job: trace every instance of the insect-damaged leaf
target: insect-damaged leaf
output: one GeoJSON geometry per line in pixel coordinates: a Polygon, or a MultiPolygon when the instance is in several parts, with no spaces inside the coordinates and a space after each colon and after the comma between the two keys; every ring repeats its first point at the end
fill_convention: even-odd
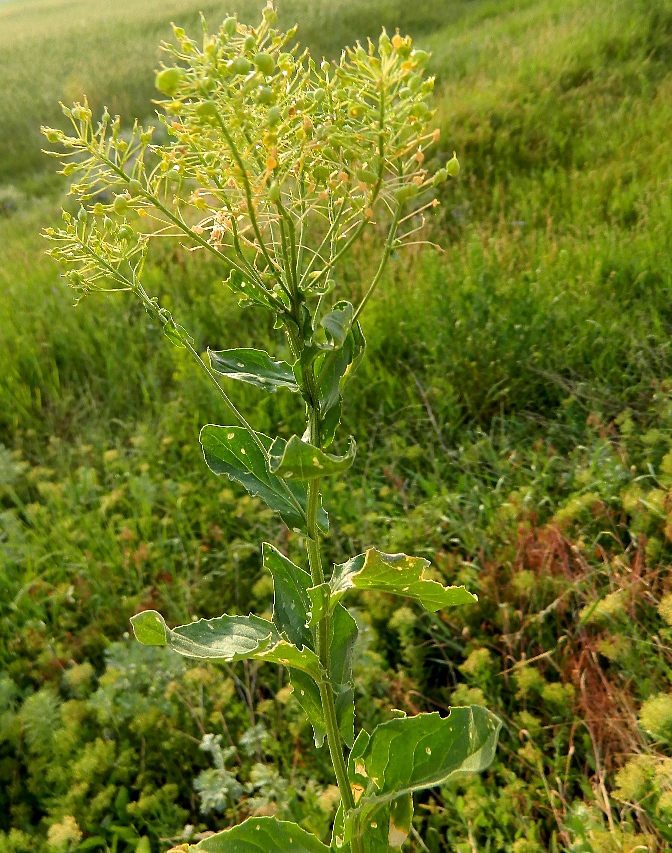
{"type": "Polygon", "coordinates": [[[467,604],[476,601],[477,597],[469,592],[462,586],[444,587],[441,583],[424,577],[424,573],[430,564],[427,560],[417,557],[410,557],[403,554],[386,554],[370,548],[365,554],[361,554],[342,564],[336,565],[330,584],[332,593],[332,601],[338,601],[348,589],[376,590],[405,596],[417,600],[428,610],[432,612],[445,607],[467,604]]]}
{"type": "Polygon", "coordinates": [[[208,351],[212,369],[222,375],[251,384],[266,391],[275,392],[280,386],[295,392],[299,391],[291,366],[285,362],[273,360],[266,352],[254,349],[245,348],[220,351],[208,351]]]}
{"type": "Polygon", "coordinates": [[[165,645],[185,657],[207,660],[223,660],[229,662],[247,659],[264,660],[303,671],[315,678],[319,678],[319,662],[314,652],[307,648],[300,650],[280,636],[273,623],[256,616],[224,616],[212,619],[203,619],[172,629],[168,628],[162,616],[155,611],[145,611],[131,618],[136,638],[141,642],[149,638],[149,645],[165,645]],[[165,642],[159,642],[162,634],[165,642]]]}
{"type": "MultiPolygon", "coordinates": [[[[307,501],[307,485],[300,482],[283,482],[281,478],[269,472],[264,455],[248,431],[242,427],[207,425],[201,429],[200,439],[207,465],[217,475],[225,474],[245,487],[250,494],[262,498],[271,509],[278,512],[289,528],[305,531],[305,509],[307,501]]],[[[328,516],[321,506],[318,511],[318,524],[323,531],[328,531],[328,516]]],[[[261,433],[256,434],[263,447],[268,450],[272,443],[270,438],[261,433]]],[[[273,443],[281,452],[284,448],[284,440],[278,439],[273,443]]]]}
{"type": "Polygon", "coordinates": [[[324,853],[330,853],[330,849],[319,841],[316,837],[292,822],[280,821],[273,817],[251,818],[236,826],[210,836],[197,844],[189,846],[189,851],[195,853],[263,853],[324,853]]]}
{"type": "Polygon", "coordinates": [[[400,838],[408,821],[409,802],[397,802],[415,792],[439,785],[461,774],[479,772],[487,768],[494,758],[501,723],[488,709],[478,706],[452,708],[449,716],[442,719],[438,713],[422,714],[413,717],[393,719],[377,727],[370,737],[365,731],[360,732],[349,758],[348,774],[356,800],[356,808],[335,822],[335,832],[340,840],[334,845],[347,851],[354,836],[363,836],[365,844],[372,825],[385,825],[388,844],[400,838]]]}
{"type": "Polygon", "coordinates": [[[286,443],[281,439],[276,439],[270,449],[270,458],[269,465],[271,472],[286,480],[301,481],[342,473],[351,467],[356,453],[356,443],[351,436],[347,453],[343,456],[337,456],[326,453],[294,435],[286,443]]]}
{"type": "Polygon", "coordinates": [[[263,565],[272,575],[274,586],[273,621],[279,631],[285,634],[292,643],[299,647],[306,645],[312,647],[312,635],[307,625],[310,602],[307,591],[312,582],[309,574],[291,561],[268,543],[262,545],[263,565]]]}

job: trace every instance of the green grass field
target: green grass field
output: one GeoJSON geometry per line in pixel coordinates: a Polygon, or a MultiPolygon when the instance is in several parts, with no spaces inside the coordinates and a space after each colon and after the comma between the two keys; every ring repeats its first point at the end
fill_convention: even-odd
{"type": "MultiPolygon", "coordinates": [[[[357,374],[344,420],[361,448],[350,478],[328,487],[333,526],[326,544],[335,561],[372,545],[429,556],[445,582],[463,583],[479,595],[478,605],[433,616],[387,597],[360,597],[356,609],[363,640],[357,650],[357,711],[367,727],[395,707],[414,712],[473,702],[488,705],[505,721],[498,757],[489,772],[432,792],[419,803],[408,851],[472,853],[661,853],[672,845],[672,259],[672,0],[457,0],[416,3],[283,0],[281,23],[300,22],[300,38],[316,53],[334,56],[345,42],[399,26],[432,51],[441,139],[436,157],[458,153],[463,173],[445,189],[428,233],[444,252],[418,247],[394,261],[364,323],[369,355],[357,374]]],[[[39,124],[59,121],[58,101],[88,93],[93,106],[144,118],[151,114],[158,41],[170,36],[170,19],[196,29],[198,8],[213,22],[233,9],[254,20],[261,3],[25,1],[0,3],[0,76],[6,89],[0,113],[0,853],[155,852],[255,814],[277,813],[325,836],[336,805],[328,761],[313,743],[285,678],[251,666],[193,667],[130,641],[128,618],[141,607],[159,608],[170,622],[270,607],[272,591],[255,544],[264,538],[301,560],[302,543],[254,499],[207,473],[197,444],[199,426],[227,418],[208,388],[138,307],[124,300],[85,301],[76,308],[38,233],[68,200],[40,147],[39,124]],[[233,747],[224,772],[215,752],[199,748],[208,733],[233,747]]],[[[238,308],[214,265],[179,249],[153,255],[146,284],[195,336],[199,347],[282,346],[270,323],[238,308]]],[[[296,431],[291,400],[235,388],[235,400],[260,430],[296,431]]],[[[343,271],[345,289],[356,294],[371,255],[365,244],[343,271]]]]}

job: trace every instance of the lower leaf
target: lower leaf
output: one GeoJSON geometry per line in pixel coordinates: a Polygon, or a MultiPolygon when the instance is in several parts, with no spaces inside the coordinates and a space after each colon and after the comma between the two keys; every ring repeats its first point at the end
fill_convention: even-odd
{"type": "Polygon", "coordinates": [[[280,821],[273,817],[251,818],[236,826],[210,836],[197,844],[188,846],[189,851],[205,853],[329,853],[329,848],[320,842],[316,837],[292,822],[280,821]]]}

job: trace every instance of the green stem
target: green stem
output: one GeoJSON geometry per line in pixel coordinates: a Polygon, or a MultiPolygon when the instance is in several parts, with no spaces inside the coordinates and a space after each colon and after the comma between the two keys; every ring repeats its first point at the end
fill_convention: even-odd
{"type": "MultiPolygon", "coordinates": [[[[327,741],[345,813],[355,807],[354,797],[349,783],[343,749],[343,744],[338,725],[331,675],[329,648],[330,632],[330,616],[328,612],[318,623],[316,634],[316,651],[321,664],[323,675],[319,684],[320,695],[327,734],[327,741]]],[[[325,581],[321,558],[319,530],[317,524],[317,513],[319,502],[319,490],[320,482],[319,478],[309,481],[307,507],[307,527],[308,535],[307,546],[311,578],[314,585],[320,585],[325,581]]],[[[319,447],[319,433],[318,414],[316,408],[311,408],[309,416],[310,442],[319,447]]],[[[352,843],[352,853],[364,853],[361,838],[355,838],[352,843]]]]}

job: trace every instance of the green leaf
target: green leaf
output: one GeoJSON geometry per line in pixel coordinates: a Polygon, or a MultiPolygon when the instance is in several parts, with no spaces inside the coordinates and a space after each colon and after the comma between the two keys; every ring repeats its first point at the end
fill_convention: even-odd
{"type": "Polygon", "coordinates": [[[265,660],[300,670],[317,679],[320,674],[319,662],[314,652],[307,648],[299,649],[281,637],[272,623],[257,616],[224,616],[211,619],[203,619],[172,629],[168,628],[162,616],[155,611],[146,611],[131,619],[135,632],[137,620],[140,625],[140,633],[136,632],[136,637],[141,643],[143,633],[148,633],[154,645],[166,645],[178,653],[186,657],[207,660],[221,660],[229,662],[247,659],[265,660]],[[165,634],[165,643],[157,643],[158,627],[147,628],[150,613],[156,622],[160,622],[165,634]]]}
{"type": "Polygon", "coordinates": [[[324,353],[316,363],[316,380],[317,384],[321,426],[321,438],[324,446],[328,446],[332,441],[341,416],[341,400],[344,387],[363,357],[366,345],[359,323],[354,323],[341,348],[324,353]]]}
{"type": "Polygon", "coordinates": [[[330,853],[329,849],[314,836],[292,822],[280,821],[273,817],[251,818],[236,826],[210,836],[197,844],[189,846],[189,851],[201,853],[291,853],[330,853]]]}
{"type": "Polygon", "coordinates": [[[148,610],[139,613],[131,617],[131,622],[136,639],[144,645],[151,646],[163,646],[167,645],[167,641],[166,624],[162,617],[156,611],[148,610]]]}
{"type": "Polygon", "coordinates": [[[272,575],[274,587],[273,621],[279,631],[287,636],[290,641],[300,648],[304,645],[312,646],[312,636],[307,626],[310,601],[307,590],[311,583],[311,576],[283,555],[272,544],[264,543],[262,547],[263,565],[272,575]]]}
{"type": "Polygon", "coordinates": [[[309,676],[299,670],[293,670],[290,674],[290,679],[293,689],[293,694],[311,723],[313,730],[315,746],[321,749],[326,736],[326,729],[319,688],[315,681],[309,676]]]}
{"type": "Polygon", "coordinates": [[[488,709],[478,706],[452,708],[449,716],[442,719],[438,713],[422,714],[413,717],[393,719],[377,727],[370,737],[361,731],[349,757],[348,774],[358,806],[343,817],[338,828],[341,847],[355,836],[366,836],[373,822],[379,825],[387,819],[388,841],[400,837],[395,830],[402,830],[408,819],[408,802],[396,803],[399,799],[415,792],[443,784],[459,775],[481,771],[487,768],[494,758],[501,723],[488,709]]]}
{"type": "Polygon", "coordinates": [[[308,625],[312,627],[318,623],[329,610],[331,592],[329,584],[327,582],[317,586],[308,588],[307,593],[310,603],[310,608],[308,625]]]}
{"type": "Polygon", "coordinates": [[[333,613],[330,622],[330,635],[329,646],[330,668],[334,691],[338,725],[346,745],[351,746],[354,740],[354,693],[352,683],[352,657],[354,646],[358,633],[357,625],[351,614],[339,603],[333,613]]]}
{"type": "Polygon", "coordinates": [[[376,590],[408,597],[420,602],[426,609],[432,612],[445,607],[467,604],[477,601],[477,597],[461,586],[445,587],[439,582],[424,578],[424,572],[430,565],[429,561],[418,557],[409,557],[403,554],[386,554],[370,548],[365,554],[361,554],[344,563],[336,566],[330,583],[332,594],[332,603],[339,600],[348,589],[376,590]]]}
{"type": "MultiPolygon", "coordinates": [[[[251,495],[260,497],[273,510],[279,513],[289,528],[306,532],[305,509],[307,501],[307,485],[300,482],[283,483],[280,478],[268,470],[265,457],[249,432],[243,427],[207,425],[201,429],[200,438],[206,462],[211,471],[219,475],[225,474],[245,487],[251,495]]],[[[323,531],[328,531],[328,517],[321,506],[318,511],[318,524],[323,531]]],[[[255,433],[263,446],[268,452],[272,443],[270,438],[261,433],[255,433]]],[[[282,452],[284,448],[284,440],[278,438],[272,445],[282,452]]]]}
{"type": "Polygon", "coordinates": [[[164,333],[173,344],[180,348],[186,348],[186,343],[193,345],[194,341],[193,337],[189,334],[185,328],[175,322],[171,319],[164,325],[163,329],[164,333]]]}
{"type": "Polygon", "coordinates": [[[336,303],[332,309],[320,320],[321,324],[333,340],[335,346],[340,347],[344,344],[346,337],[352,326],[354,314],[354,309],[352,304],[347,301],[343,300],[336,303]]]}
{"type": "Polygon", "coordinates": [[[349,469],[353,463],[356,451],[356,443],[351,436],[347,453],[343,456],[328,454],[294,435],[285,444],[283,440],[276,439],[270,449],[270,458],[269,465],[271,472],[287,480],[307,480],[341,473],[349,469]]]}
{"type": "Polygon", "coordinates": [[[238,301],[243,305],[257,304],[275,310],[277,306],[276,302],[268,292],[257,283],[248,279],[244,279],[241,273],[237,269],[232,271],[226,283],[233,292],[238,293],[242,298],[238,301]]]}
{"type": "Polygon", "coordinates": [[[452,707],[449,716],[443,718],[437,713],[424,713],[411,717],[393,719],[376,727],[365,749],[356,757],[361,776],[366,780],[364,799],[371,798],[371,804],[389,802],[399,796],[443,784],[458,775],[482,771],[488,767],[494,758],[501,721],[485,708],[480,706],[452,707]]]}
{"type": "Polygon", "coordinates": [[[245,382],[267,391],[274,392],[281,386],[295,392],[299,390],[295,380],[294,374],[290,365],[282,361],[275,361],[265,352],[254,349],[244,348],[219,351],[208,350],[211,366],[214,371],[229,378],[245,382]]]}

